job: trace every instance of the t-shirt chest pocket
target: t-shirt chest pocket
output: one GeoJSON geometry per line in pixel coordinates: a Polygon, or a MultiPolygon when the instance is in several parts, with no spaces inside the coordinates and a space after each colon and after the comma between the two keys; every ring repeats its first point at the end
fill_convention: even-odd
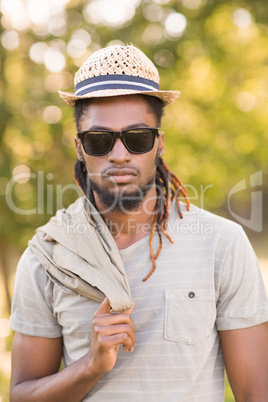
{"type": "Polygon", "coordinates": [[[165,313],[164,334],[164,338],[171,341],[187,344],[193,344],[201,342],[208,338],[213,326],[213,316],[215,319],[215,309],[214,292],[210,289],[198,290],[165,290],[165,313]]]}

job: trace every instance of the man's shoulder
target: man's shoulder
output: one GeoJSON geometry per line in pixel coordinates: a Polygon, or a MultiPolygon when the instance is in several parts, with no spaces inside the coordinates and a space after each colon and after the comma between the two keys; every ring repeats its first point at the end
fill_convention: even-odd
{"type": "Polygon", "coordinates": [[[45,273],[40,262],[34,253],[32,249],[28,246],[23,253],[20,258],[18,264],[16,272],[16,275],[20,277],[35,277],[37,281],[43,281],[45,276],[45,273]]]}
{"type": "Polygon", "coordinates": [[[191,234],[200,235],[220,235],[226,237],[232,237],[239,236],[244,233],[243,228],[237,223],[231,220],[208,211],[199,207],[195,205],[191,204],[189,212],[186,210],[186,206],[184,203],[180,203],[181,210],[184,217],[181,220],[177,212],[175,203],[173,203],[171,211],[171,218],[168,225],[175,225],[179,227],[181,233],[188,231],[187,233],[191,234]]]}

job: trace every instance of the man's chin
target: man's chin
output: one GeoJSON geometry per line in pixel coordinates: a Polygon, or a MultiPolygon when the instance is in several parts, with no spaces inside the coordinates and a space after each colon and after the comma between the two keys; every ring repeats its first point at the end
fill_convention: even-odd
{"type": "Polygon", "coordinates": [[[127,183],[128,184],[121,183],[117,183],[116,186],[112,187],[106,187],[109,192],[120,198],[120,197],[125,196],[136,194],[141,194],[141,196],[144,192],[142,188],[136,185],[127,183]]]}
{"type": "Polygon", "coordinates": [[[95,183],[91,183],[91,187],[95,195],[97,195],[99,202],[106,208],[106,212],[111,212],[126,213],[138,210],[142,203],[146,195],[153,184],[153,181],[149,181],[146,186],[142,187],[135,185],[131,184],[127,184],[117,185],[111,188],[105,186],[101,187],[95,183]]]}
{"type": "Polygon", "coordinates": [[[137,210],[143,202],[144,196],[142,197],[139,195],[135,193],[127,192],[123,195],[119,193],[109,193],[105,192],[107,193],[98,194],[99,201],[100,201],[102,205],[106,208],[107,212],[109,211],[112,212],[125,213],[137,210]]]}

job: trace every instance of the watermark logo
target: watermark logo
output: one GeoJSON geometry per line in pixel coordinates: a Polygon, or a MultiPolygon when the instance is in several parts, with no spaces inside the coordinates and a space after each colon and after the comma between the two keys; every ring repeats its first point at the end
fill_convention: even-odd
{"type": "MultiPolygon", "coordinates": [[[[20,215],[45,214],[53,215],[59,209],[65,208],[64,199],[66,192],[72,193],[75,198],[80,197],[82,193],[78,186],[74,183],[63,186],[52,182],[54,177],[52,173],[46,173],[39,171],[36,173],[32,172],[29,170],[16,173],[9,181],[7,185],[5,194],[7,204],[13,212],[20,215]],[[29,183],[36,192],[34,195],[35,205],[29,203],[29,209],[21,207],[19,201],[14,195],[14,191],[17,185],[22,186],[29,183]]],[[[261,232],[263,227],[262,216],[263,193],[260,187],[262,186],[262,171],[258,171],[250,175],[248,185],[245,178],[232,187],[228,195],[228,210],[232,217],[238,222],[256,232],[261,232]],[[249,199],[250,207],[250,211],[249,218],[245,217],[245,210],[239,206],[239,211],[235,206],[235,201],[239,195],[244,197],[244,200],[249,199]]],[[[213,185],[202,186],[201,184],[199,188],[188,184],[186,186],[190,201],[201,208],[201,213],[205,206],[206,193],[213,185]]],[[[115,182],[113,190],[115,197],[114,202],[108,207],[107,212],[113,209],[114,203],[118,203],[122,212],[129,213],[124,207],[124,201],[130,197],[115,182]]],[[[142,193],[138,186],[135,186],[135,196],[142,199],[142,193]]],[[[151,202],[152,198],[148,198],[143,205],[144,211],[148,213],[147,203],[151,202]]],[[[142,212],[134,210],[130,212],[132,216],[142,212]]],[[[188,212],[188,215],[195,214],[195,210],[188,212]]],[[[73,222],[70,226],[70,230],[74,230],[73,222]]],[[[78,231],[82,233],[84,229],[79,227],[78,231]]],[[[185,228],[192,233],[193,229],[185,228]]],[[[121,230],[117,228],[117,232],[121,233],[121,230]]],[[[159,189],[159,193],[163,190],[159,189]]],[[[152,212],[157,214],[157,211],[152,212]]]]}
{"type": "MultiPolygon", "coordinates": [[[[185,235],[214,235],[214,228],[212,223],[200,217],[195,220],[191,220],[188,222],[183,222],[176,220],[169,222],[168,221],[167,230],[171,236],[180,234],[185,235]]],[[[132,233],[141,234],[145,236],[151,233],[152,228],[150,223],[139,223],[134,219],[128,219],[126,223],[108,222],[106,224],[97,224],[98,231],[107,236],[110,232],[115,239],[119,238],[122,233],[132,233]]],[[[81,235],[84,237],[90,238],[95,232],[94,227],[88,223],[82,222],[77,223],[76,219],[67,219],[66,225],[67,233],[77,236],[81,235]]]]}
{"type": "Polygon", "coordinates": [[[230,213],[236,220],[238,222],[244,226],[247,227],[256,232],[262,232],[262,207],[263,197],[262,190],[255,188],[262,186],[262,171],[259,171],[250,175],[250,189],[251,193],[250,202],[250,218],[246,218],[234,212],[231,206],[231,200],[234,195],[240,192],[249,190],[245,179],[244,179],[237,183],[230,191],[228,197],[228,208],[230,213]]]}
{"type": "MultiPolygon", "coordinates": [[[[18,215],[51,215],[55,214],[57,210],[67,207],[64,202],[67,192],[72,195],[72,199],[82,196],[82,191],[77,185],[73,183],[62,186],[62,185],[53,183],[54,175],[51,173],[46,173],[42,171],[32,172],[29,169],[16,172],[6,185],[5,194],[6,202],[11,211],[18,215]],[[16,195],[16,189],[20,188],[24,194],[23,186],[30,186],[33,193],[32,202],[21,204],[19,199],[16,195]]],[[[110,183],[110,195],[113,195],[106,206],[101,212],[106,213],[112,211],[116,207],[123,213],[129,213],[128,205],[137,201],[137,205],[144,197],[143,189],[135,183],[130,186],[122,187],[115,183],[110,183]]],[[[202,210],[205,209],[205,199],[207,191],[214,186],[211,184],[205,186],[201,184],[198,188],[187,183],[185,186],[188,192],[188,196],[189,200],[199,206],[202,210]]],[[[142,207],[144,212],[148,213],[157,214],[157,210],[152,212],[150,205],[153,201],[157,201],[158,195],[153,195],[144,200],[142,207]]],[[[95,173],[87,177],[88,181],[87,186],[87,194],[90,194],[91,184],[92,181],[103,177],[99,174],[95,173]]],[[[141,214],[141,210],[133,208],[131,211],[131,216],[141,214]]],[[[163,191],[162,186],[156,183],[157,194],[159,194],[163,191]]],[[[104,194],[105,187],[102,191],[104,194]]]]}
{"type": "Polygon", "coordinates": [[[73,183],[63,186],[58,184],[56,185],[51,184],[50,182],[55,176],[51,173],[46,174],[42,171],[38,171],[37,173],[31,172],[26,172],[18,173],[10,179],[7,185],[5,195],[7,204],[13,212],[19,215],[32,215],[37,214],[41,215],[46,214],[54,214],[56,210],[64,208],[64,204],[63,199],[66,192],[72,192],[76,197],[80,197],[82,193],[78,186],[73,183]],[[36,189],[36,204],[34,208],[24,209],[17,205],[14,195],[14,189],[16,185],[24,186],[23,185],[30,182],[33,183],[36,189]]]}

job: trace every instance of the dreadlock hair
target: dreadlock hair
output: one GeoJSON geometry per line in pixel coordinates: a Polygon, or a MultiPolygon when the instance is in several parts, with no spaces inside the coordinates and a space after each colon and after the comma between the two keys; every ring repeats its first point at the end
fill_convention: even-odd
{"type": "MultiPolygon", "coordinates": [[[[174,199],[175,200],[178,213],[180,218],[182,219],[183,215],[181,210],[179,200],[181,194],[184,198],[186,203],[186,210],[189,211],[190,203],[186,188],[179,178],[173,173],[161,157],[157,157],[155,181],[157,195],[157,199],[155,207],[155,217],[149,241],[150,251],[150,256],[152,263],[152,267],[150,271],[143,280],[144,282],[152,275],[156,268],[156,261],[162,249],[162,233],[172,244],[173,242],[167,231],[167,227],[170,213],[171,203],[174,199]],[[159,244],[157,252],[154,254],[152,243],[155,232],[157,233],[159,240],[159,244]]],[[[91,191],[90,180],[84,162],[77,159],[74,166],[74,176],[77,183],[91,203],[96,207],[92,189],[91,191]]],[[[160,127],[164,106],[163,101],[156,97],[145,95],[137,95],[145,99],[150,110],[156,117],[157,126],[160,127]]],[[[80,99],[75,102],[74,110],[74,114],[77,130],[80,131],[80,123],[88,106],[89,106],[93,99],[80,99]]]]}

